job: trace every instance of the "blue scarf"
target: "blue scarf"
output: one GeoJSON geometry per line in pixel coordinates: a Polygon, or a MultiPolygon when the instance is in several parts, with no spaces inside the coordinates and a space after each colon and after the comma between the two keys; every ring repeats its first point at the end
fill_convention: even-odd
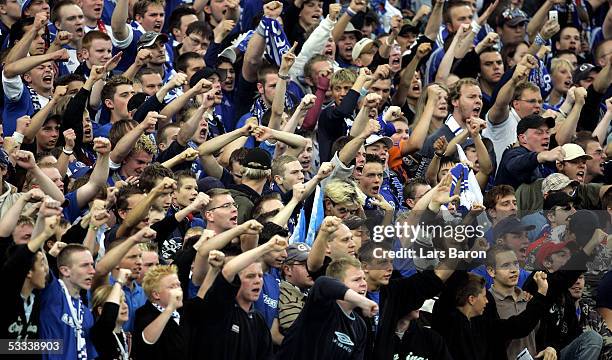
{"type": "MultiPolygon", "coordinates": [[[[450,188],[450,194],[455,193],[455,189],[457,185],[459,178],[461,178],[460,190],[459,192],[460,194],[465,191],[469,189],[468,179],[470,170],[468,166],[462,163],[459,163],[453,167],[450,171],[452,178],[452,182],[450,188]]],[[[457,208],[459,212],[465,215],[468,210],[465,206],[461,205],[457,208]]]]}
{"type": "Polygon", "coordinates": [[[285,53],[292,47],[286,35],[283,30],[283,26],[276,20],[264,16],[261,21],[264,29],[266,44],[266,51],[265,55],[269,62],[279,65],[281,64],[282,56],[285,53]]]}

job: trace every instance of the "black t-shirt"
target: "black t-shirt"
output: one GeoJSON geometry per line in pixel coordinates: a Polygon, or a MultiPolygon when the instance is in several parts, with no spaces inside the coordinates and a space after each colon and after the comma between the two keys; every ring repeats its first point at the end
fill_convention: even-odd
{"type": "Polygon", "coordinates": [[[134,332],[132,338],[133,344],[132,355],[133,359],[137,360],[141,359],[146,360],[151,360],[158,359],[162,360],[171,359],[183,359],[187,357],[184,338],[182,330],[173,318],[170,318],[156,343],[151,345],[145,343],[143,339],[143,330],[156,319],[161,313],[157,308],[152,305],[150,301],[148,301],[136,311],[134,332]]]}
{"type": "Polygon", "coordinates": [[[442,337],[435,331],[418,325],[416,321],[412,321],[408,329],[400,340],[399,335],[393,335],[393,358],[388,359],[417,359],[440,360],[453,360],[442,337]]]}
{"type": "Polygon", "coordinates": [[[101,360],[108,359],[108,360],[121,359],[121,346],[125,352],[127,349],[127,340],[124,333],[114,333],[115,326],[120,307],[119,304],[108,302],[104,304],[102,312],[100,316],[95,323],[91,330],[91,339],[95,347],[98,354],[97,360],[101,360]]]}
{"type": "MultiPolygon", "coordinates": [[[[273,359],[271,334],[262,315],[253,309],[247,313],[236,303],[235,298],[241,284],[237,275],[231,284],[222,275],[218,275],[207,292],[204,300],[197,297],[191,300],[184,308],[184,323],[189,359],[199,359],[256,360],[273,359]]],[[[178,356],[173,358],[179,360],[178,356]]]]}
{"type": "Polygon", "coordinates": [[[347,287],[337,280],[329,277],[319,277],[310,292],[302,311],[294,323],[289,329],[277,355],[277,359],[292,360],[331,359],[335,360],[354,359],[363,359],[367,335],[366,325],[362,318],[353,311],[349,314],[345,313],[336,301],[344,298],[347,287]]]}

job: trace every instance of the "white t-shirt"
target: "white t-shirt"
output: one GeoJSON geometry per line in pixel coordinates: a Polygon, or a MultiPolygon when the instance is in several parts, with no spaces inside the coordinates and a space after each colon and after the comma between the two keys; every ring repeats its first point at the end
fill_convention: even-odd
{"type": "Polygon", "coordinates": [[[506,149],[517,141],[517,137],[516,133],[517,125],[520,120],[519,116],[514,109],[510,107],[508,118],[499,124],[493,124],[489,121],[488,112],[485,118],[488,127],[484,129],[482,133],[483,137],[489,138],[493,142],[497,164],[499,165],[501,161],[503,153],[506,149]]]}

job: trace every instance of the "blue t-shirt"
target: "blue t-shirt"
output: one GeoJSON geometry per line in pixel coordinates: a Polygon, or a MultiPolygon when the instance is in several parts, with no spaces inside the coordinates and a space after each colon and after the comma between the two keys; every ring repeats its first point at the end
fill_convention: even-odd
{"type": "Polygon", "coordinates": [[[77,197],[77,190],[69,193],[65,195],[65,200],[69,201],[68,202],[68,206],[63,206],[63,215],[66,220],[70,223],[74,221],[80,216],[82,212],[78,204],[77,197]]]}
{"type": "Polygon", "coordinates": [[[32,100],[32,96],[36,96],[33,90],[31,90],[24,82],[22,92],[18,99],[12,100],[4,93],[4,104],[2,113],[3,127],[3,137],[12,136],[16,129],[16,123],[17,119],[25,115],[32,116],[37,109],[35,108],[32,100]]]}
{"type": "Polygon", "coordinates": [[[264,273],[263,278],[263,287],[259,299],[255,302],[254,306],[263,316],[268,327],[271,328],[274,319],[278,317],[278,302],[280,294],[280,282],[281,278],[279,269],[275,268],[271,268],[268,272],[264,273]]]}
{"type": "MultiPolygon", "coordinates": [[[[41,292],[40,319],[40,340],[63,339],[63,354],[59,355],[52,355],[44,354],[42,358],[51,360],[78,359],[78,354],[76,329],[65,294],[57,278],[50,272],[51,276],[51,280],[41,292]]],[[[94,323],[94,319],[92,313],[83,303],[80,299],[71,298],[74,309],[81,314],[83,331],[86,344],[88,358],[92,359],[98,356],[93,344],[90,339],[90,330],[94,323]]]]}

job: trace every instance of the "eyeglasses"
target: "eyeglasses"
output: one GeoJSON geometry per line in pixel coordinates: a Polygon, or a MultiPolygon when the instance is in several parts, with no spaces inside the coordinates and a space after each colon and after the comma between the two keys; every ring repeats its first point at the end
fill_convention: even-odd
{"type": "Polygon", "coordinates": [[[532,99],[527,100],[525,99],[516,99],[519,101],[523,101],[533,105],[535,104],[542,105],[543,103],[543,101],[542,100],[532,99]]]}
{"type": "Polygon", "coordinates": [[[212,211],[221,208],[228,209],[233,208],[231,207],[237,208],[237,204],[234,202],[229,202],[231,203],[226,203],[216,207],[211,208],[205,211],[212,211]]]}

